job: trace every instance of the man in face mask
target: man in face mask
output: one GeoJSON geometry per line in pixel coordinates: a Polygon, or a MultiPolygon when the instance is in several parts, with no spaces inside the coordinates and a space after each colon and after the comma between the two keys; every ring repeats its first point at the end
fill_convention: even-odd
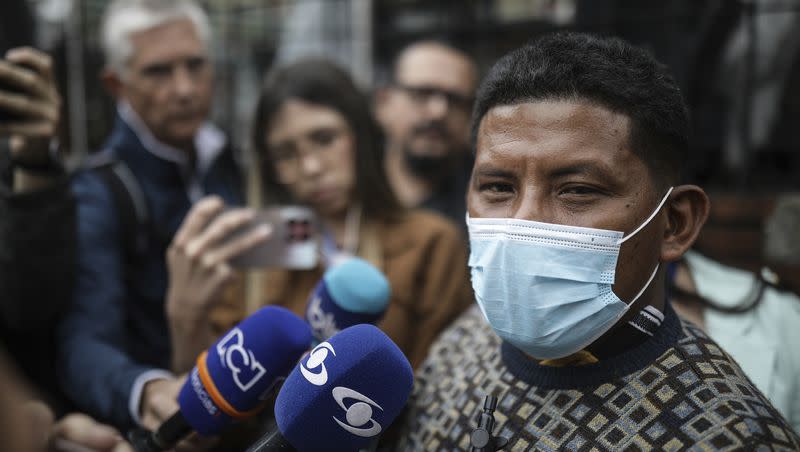
{"type": "Polygon", "coordinates": [[[477,82],[477,68],[469,56],[447,45],[432,41],[422,41],[410,45],[399,54],[393,67],[392,82],[376,94],[376,116],[386,132],[388,139],[386,165],[388,180],[401,202],[410,207],[424,207],[438,212],[461,224],[465,210],[464,190],[467,184],[471,163],[468,147],[470,114],[474,92],[477,82]]]}
{"type": "Polygon", "coordinates": [[[619,40],[579,34],[556,34],[511,52],[496,63],[478,91],[472,126],[476,158],[467,196],[471,276],[477,304],[442,335],[421,368],[412,398],[406,446],[416,450],[463,448],[482,445],[475,418],[487,394],[498,398],[495,434],[508,441],[507,450],[612,449],[749,449],[761,446],[791,450],[800,448],[800,438],[720,347],[689,323],[682,322],[665,300],[665,263],[678,259],[692,244],[707,216],[709,202],[702,188],[681,184],[680,173],[688,151],[688,116],[680,91],[668,71],[645,52],[619,40]]]}

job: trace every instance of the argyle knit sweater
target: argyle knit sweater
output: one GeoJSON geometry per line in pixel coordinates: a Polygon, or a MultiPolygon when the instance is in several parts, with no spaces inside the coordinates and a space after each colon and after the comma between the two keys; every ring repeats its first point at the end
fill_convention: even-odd
{"type": "Polygon", "coordinates": [[[485,394],[498,396],[494,434],[509,439],[505,451],[556,450],[800,450],[800,438],[748,379],[729,355],[697,328],[680,320],[667,304],[664,321],[652,337],[632,349],[597,363],[573,367],[542,366],[496,336],[475,306],[442,334],[419,371],[405,419],[400,449],[432,451],[469,450],[471,432],[477,426],[476,417],[482,408],[485,394]]]}

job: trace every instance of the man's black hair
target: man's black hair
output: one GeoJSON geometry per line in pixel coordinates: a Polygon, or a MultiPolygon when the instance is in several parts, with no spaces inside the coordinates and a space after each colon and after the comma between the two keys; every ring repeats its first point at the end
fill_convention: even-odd
{"type": "Polygon", "coordinates": [[[478,130],[482,119],[491,108],[502,105],[511,105],[535,101],[560,100],[572,100],[585,101],[627,116],[631,122],[628,143],[633,153],[640,157],[650,170],[654,181],[659,185],[679,183],[688,154],[689,121],[687,108],[678,86],[666,67],[645,51],[617,38],[608,38],[579,33],[558,33],[545,36],[507,54],[493,66],[481,84],[477,94],[472,123],[472,144],[475,149],[478,130]]]}

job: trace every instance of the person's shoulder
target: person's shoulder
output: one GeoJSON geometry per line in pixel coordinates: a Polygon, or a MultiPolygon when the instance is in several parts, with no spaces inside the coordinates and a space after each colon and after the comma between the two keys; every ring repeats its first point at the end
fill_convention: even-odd
{"type": "Polygon", "coordinates": [[[76,170],[70,179],[70,185],[72,190],[79,202],[91,200],[95,200],[99,197],[106,200],[110,201],[110,191],[99,174],[99,167],[91,166],[83,166],[76,170]]]}
{"type": "Polygon", "coordinates": [[[386,255],[392,255],[414,253],[420,253],[427,254],[431,249],[446,250],[452,250],[462,245],[465,241],[459,229],[448,219],[434,212],[422,209],[408,209],[391,220],[383,221],[376,231],[379,237],[386,255]]]}
{"type": "MultiPolygon", "coordinates": [[[[702,428],[697,428],[691,432],[692,440],[698,444],[715,444],[719,437],[738,438],[734,443],[747,446],[768,444],[794,450],[800,447],[800,440],[762,393],[758,390],[731,356],[698,328],[690,324],[683,323],[683,336],[676,345],[656,360],[652,367],[666,371],[663,383],[653,382],[652,388],[662,388],[667,385],[675,391],[670,397],[679,396],[692,401],[694,409],[694,418],[715,419],[710,422],[701,421],[702,428]],[[711,418],[705,415],[714,413],[711,418]],[[761,428],[767,424],[770,428],[761,428]]],[[[668,394],[658,389],[659,397],[668,394]]],[[[687,419],[690,425],[695,421],[687,419]]]]}
{"type": "Polygon", "coordinates": [[[407,235],[420,238],[433,236],[460,237],[461,232],[458,228],[452,221],[440,214],[426,209],[414,208],[406,211],[398,221],[389,226],[395,232],[408,234],[407,235]]]}
{"type": "MultiPolygon", "coordinates": [[[[428,356],[421,366],[421,372],[428,374],[446,373],[459,365],[463,365],[466,361],[487,363],[499,358],[499,349],[501,341],[488,324],[478,306],[474,304],[460,315],[446,328],[441,333],[431,347],[428,356]],[[471,352],[464,354],[466,350],[471,352]]],[[[497,368],[503,367],[497,364],[497,368]]]]}
{"type": "Polygon", "coordinates": [[[693,278],[697,283],[699,292],[703,295],[703,292],[713,293],[723,289],[727,292],[732,292],[736,293],[749,290],[752,284],[753,276],[751,272],[726,265],[708,257],[694,250],[690,250],[685,253],[684,257],[691,271],[693,278]]]}
{"type": "Polygon", "coordinates": [[[112,224],[116,224],[116,216],[114,212],[114,196],[111,188],[101,173],[111,167],[114,162],[113,157],[100,153],[94,154],[83,161],[80,166],[72,175],[70,179],[69,187],[75,200],[80,221],[81,230],[86,229],[89,224],[96,225],[102,224],[111,227],[112,224]]]}
{"type": "MultiPolygon", "coordinates": [[[[787,290],[779,290],[773,287],[765,287],[763,295],[763,299],[755,309],[759,318],[758,325],[764,334],[776,337],[775,343],[781,344],[798,343],[800,339],[800,296],[787,290]]],[[[800,368],[800,354],[785,350],[785,355],[787,360],[795,362],[797,367],[800,368]]]]}

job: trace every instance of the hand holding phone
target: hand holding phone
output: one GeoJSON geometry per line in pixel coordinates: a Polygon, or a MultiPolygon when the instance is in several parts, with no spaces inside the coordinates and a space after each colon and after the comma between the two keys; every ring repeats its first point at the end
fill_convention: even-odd
{"type": "Polygon", "coordinates": [[[11,137],[11,148],[13,161],[34,165],[47,161],[50,139],[54,137],[59,124],[61,99],[56,89],[53,75],[51,58],[46,54],[29,47],[11,49],[0,62],[0,137],[11,137]]]}
{"type": "Polygon", "coordinates": [[[166,311],[173,347],[172,368],[183,370],[190,369],[197,355],[212,342],[214,336],[208,314],[213,307],[224,301],[223,295],[236,276],[229,263],[230,259],[268,239],[272,232],[268,226],[252,229],[247,234],[241,235],[235,240],[229,240],[232,232],[250,227],[256,213],[252,209],[236,208],[227,208],[219,196],[209,196],[196,203],[188,213],[167,251],[167,262],[169,281],[166,299],[166,311]]]}

